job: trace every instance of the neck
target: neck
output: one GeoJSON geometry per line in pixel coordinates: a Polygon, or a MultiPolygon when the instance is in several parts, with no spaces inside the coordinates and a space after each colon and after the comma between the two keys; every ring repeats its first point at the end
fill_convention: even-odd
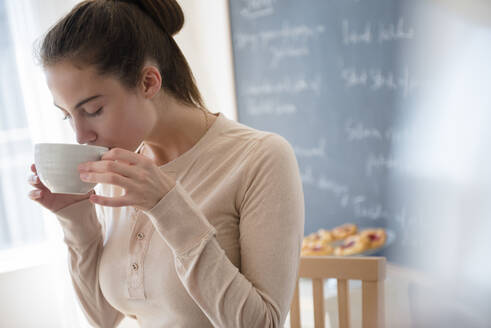
{"type": "Polygon", "coordinates": [[[168,99],[162,102],[166,106],[161,106],[157,111],[157,119],[151,132],[144,141],[144,146],[141,153],[146,156],[152,158],[158,166],[163,165],[175,159],[193,147],[203,136],[216,118],[215,116],[208,112],[204,113],[201,109],[184,104],[176,100],[172,97],[167,96],[168,99]]]}

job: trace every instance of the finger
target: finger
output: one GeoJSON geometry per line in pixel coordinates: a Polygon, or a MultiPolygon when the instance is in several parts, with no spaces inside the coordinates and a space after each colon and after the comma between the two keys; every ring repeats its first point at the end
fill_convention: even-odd
{"type": "Polygon", "coordinates": [[[120,148],[114,148],[102,155],[101,160],[114,160],[112,161],[121,160],[131,165],[139,165],[137,164],[143,165],[147,164],[152,161],[145,156],[120,148]]]}
{"type": "Polygon", "coordinates": [[[30,166],[32,172],[37,174],[37,170],[35,164],[31,164],[31,168],[30,166]]]}
{"type": "Polygon", "coordinates": [[[40,200],[43,196],[43,191],[38,189],[39,190],[31,190],[28,194],[29,198],[33,200],[40,200]]]}
{"type": "Polygon", "coordinates": [[[48,190],[46,186],[40,181],[39,177],[35,174],[34,175],[30,175],[28,179],[28,183],[35,187],[39,189],[48,190]]]}
{"type": "Polygon", "coordinates": [[[31,185],[35,185],[40,183],[39,177],[35,174],[28,176],[28,181],[31,185]]]}
{"type": "Polygon", "coordinates": [[[126,189],[129,188],[133,188],[134,184],[131,179],[115,173],[103,173],[85,172],[80,174],[80,179],[85,182],[97,183],[101,183],[115,185],[120,186],[126,189]]]}
{"type": "Polygon", "coordinates": [[[100,160],[102,161],[89,162],[82,164],[78,167],[80,172],[103,173],[115,173],[125,177],[132,178],[138,178],[138,173],[140,169],[136,167],[122,162],[118,162],[110,160],[100,160]]]}
{"type": "Polygon", "coordinates": [[[126,197],[107,197],[96,195],[95,194],[90,196],[90,201],[94,203],[98,204],[102,206],[117,207],[128,206],[132,204],[130,200],[126,197]]]}

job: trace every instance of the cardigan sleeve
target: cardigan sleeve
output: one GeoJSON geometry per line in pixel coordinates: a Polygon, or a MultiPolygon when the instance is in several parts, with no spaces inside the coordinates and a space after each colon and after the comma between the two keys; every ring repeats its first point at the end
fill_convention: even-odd
{"type": "Polygon", "coordinates": [[[87,199],[66,207],[55,213],[61,225],[64,235],[64,241],[68,248],[68,258],[69,270],[73,286],[78,299],[84,313],[91,325],[95,327],[116,327],[124,317],[122,313],[113,308],[106,300],[101,291],[99,284],[99,265],[103,247],[104,225],[99,221],[94,204],[87,199]]]}
{"type": "Polygon", "coordinates": [[[282,327],[288,313],[297,277],[304,226],[304,202],[302,185],[297,162],[292,148],[284,138],[273,133],[259,141],[249,155],[247,160],[248,166],[238,193],[241,260],[240,271],[227,257],[215,238],[216,231],[179,182],[164,198],[151,209],[146,212],[160,235],[174,252],[177,273],[182,283],[189,294],[215,327],[245,327],[249,328],[282,327]]]}

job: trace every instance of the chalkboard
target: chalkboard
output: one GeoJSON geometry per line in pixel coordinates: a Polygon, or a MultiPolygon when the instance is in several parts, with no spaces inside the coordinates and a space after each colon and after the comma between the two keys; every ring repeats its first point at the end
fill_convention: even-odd
{"type": "Polygon", "coordinates": [[[305,234],[323,228],[330,228],[351,221],[362,227],[386,227],[394,230],[399,244],[407,239],[406,230],[408,224],[404,205],[391,200],[391,177],[399,166],[393,155],[394,148],[407,131],[398,128],[404,110],[420,90],[422,84],[413,74],[410,60],[405,62],[404,50],[417,38],[420,32],[412,23],[413,19],[403,1],[391,0],[362,1],[358,0],[230,0],[230,9],[238,114],[238,121],[252,127],[277,133],[285,137],[294,148],[300,168],[304,189],[306,209],[305,234]]]}

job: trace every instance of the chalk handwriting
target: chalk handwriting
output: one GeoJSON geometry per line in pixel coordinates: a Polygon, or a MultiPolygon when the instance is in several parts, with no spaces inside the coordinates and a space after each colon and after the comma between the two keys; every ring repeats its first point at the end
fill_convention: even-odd
{"type": "Polygon", "coordinates": [[[250,48],[254,49],[260,46],[264,47],[268,49],[273,45],[279,44],[288,45],[293,45],[301,43],[306,43],[311,39],[317,38],[325,32],[325,25],[309,26],[303,24],[291,26],[288,22],[284,22],[280,29],[263,30],[258,32],[248,33],[237,33],[234,40],[234,45],[237,49],[241,50],[245,48],[250,48]]]}
{"type": "Polygon", "coordinates": [[[355,32],[351,29],[348,21],[343,19],[342,23],[342,27],[343,43],[346,45],[362,43],[367,43],[367,44],[371,43],[373,39],[372,32],[372,27],[370,23],[366,23],[364,30],[360,33],[355,32]]]}
{"type": "Polygon", "coordinates": [[[349,141],[357,140],[357,141],[369,139],[373,139],[380,140],[384,138],[382,133],[378,130],[374,128],[370,128],[366,127],[360,122],[355,123],[351,120],[348,120],[345,125],[345,131],[347,135],[349,141]]]}
{"type": "Polygon", "coordinates": [[[270,115],[290,115],[296,113],[297,109],[295,105],[290,103],[281,103],[274,99],[264,99],[257,101],[250,100],[246,107],[247,112],[253,116],[269,114],[270,115]]]}
{"type": "Polygon", "coordinates": [[[340,204],[342,207],[346,207],[348,205],[349,201],[349,190],[348,186],[344,185],[341,184],[335,181],[328,179],[323,176],[321,176],[317,183],[317,187],[322,190],[331,192],[332,193],[337,197],[339,198],[340,204]]]}
{"type": "Polygon", "coordinates": [[[413,39],[415,34],[414,29],[405,27],[404,18],[400,17],[396,25],[392,24],[385,25],[381,23],[379,25],[378,41],[379,43],[387,41],[399,40],[406,39],[413,39]]]}
{"type": "Polygon", "coordinates": [[[319,139],[317,145],[311,148],[304,148],[296,146],[293,146],[296,156],[301,157],[317,157],[322,158],[326,156],[325,151],[326,141],[324,138],[320,138],[322,139],[319,139]]]}
{"type": "Polygon", "coordinates": [[[282,46],[278,47],[272,46],[270,48],[270,52],[272,53],[272,57],[270,67],[272,68],[276,68],[281,60],[288,58],[302,57],[310,54],[310,49],[306,46],[296,47],[288,45],[289,46],[282,46]]]}
{"type": "Polygon", "coordinates": [[[255,19],[261,17],[272,15],[274,12],[274,4],[277,0],[243,0],[244,6],[240,11],[240,15],[248,19],[255,19]]]}
{"type": "Polygon", "coordinates": [[[391,210],[382,203],[369,201],[366,195],[355,193],[351,190],[349,185],[331,178],[326,177],[322,173],[318,179],[315,175],[311,166],[300,167],[300,174],[303,184],[331,194],[341,207],[346,208],[351,208],[355,216],[360,219],[377,220],[383,218],[393,221],[404,230],[410,226],[414,225],[413,217],[408,215],[404,206],[397,210],[391,210]]]}
{"type": "Polygon", "coordinates": [[[404,97],[408,96],[414,89],[420,86],[419,81],[414,80],[410,75],[408,68],[403,69],[400,76],[396,77],[393,72],[383,72],[379,69],[364,69],[358,70],[353,67],[343,67],[341,70],[341,77],[344,81],[346,88],[360,87],[367,87],[374,91],[378,91],[384,89],[394,91],[401,91],[404,97]]]}
{"type": "Polygon", "coordinates": [[[309,91],[315,92],[316,94],[320,94],[320,91],[322,83],[322,79],[320,75],[319,75],[312,79],[307,79],[303,77],[297,78],[293,78],[288,76],[277,82],[266,81],[259,83],[255,83],[245,88],[244,94],[248,96],[264,96],[282,94],[296,94],[309,91]]]}
{"type": "Polygon", "coordinates": [[[304,184],[313,185],[315,185],[315,180],[313,176],[312,169],[310,166],[307,166],[304,171],[301,167],[300,170],[300,175],[301,179],[304,184]]]}
{"type": "Polygon", "coordinates": [[[366,126],[364,122],[359,121],[355,122],[353,118],[348,118],[345,123],[345,130],[346,140],[351,141],[358,142],[374,140],[379,141],[386,140],[393,143],[399,143],[411,137],[415,132],[411,129],[407,127],[398,129],[390,127],[385,130],[380,130],[376,128],[366,126]]]}
{"type": "Polygon", "coordinates": [[[356,216],[360,218],[365,218],[374,220],[382,218],[392,218],[388,210],[381,204],[377,204],[369,205],[365,204],[365,200],[366,200],[365,196],[356,196],[353,200],[353,205],[354,211],[356,216]]]}
{"type": "Polygon", "coordinates": [[[404,18],[400,17],[396,24],[387,24],[379,23],[377,28],[375,28],[373,23],[369,22],[366,23],[361,31],[355,30],[346,19],[342,21],[342,36],[343,44],[348,45],[354,45],[362,43],[369,44],[373,42],[376,36],[378,42],[381,43],[390,41],[405,40],[413,39],[415,35],[414,29],[406,27],[405,24],[404,18]]]}
{"type": "Polygon", "coordinates": [[[366,162],[366,174],[367,176],[371,176],[374,170],[379,169],[391,169],[395,168],[400,167],[400,163],[392,157],[387,157],[382,155],[378,155],[370,154],[366,162]]]}

